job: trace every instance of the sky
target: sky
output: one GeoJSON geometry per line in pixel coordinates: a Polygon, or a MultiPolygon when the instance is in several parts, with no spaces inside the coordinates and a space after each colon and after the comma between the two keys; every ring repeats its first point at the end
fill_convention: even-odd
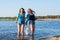
{"type": "Polygon", "coordinates": [[[17,16],[18,13],[20,8],[24,8],[27,14],[28,7],[29,8],[30,8],[36,12],[35,15],[37,16],[41,16],[54,15],[60,15],[60,0],[0,0],[0,17],[12,17],[17,16]]]}

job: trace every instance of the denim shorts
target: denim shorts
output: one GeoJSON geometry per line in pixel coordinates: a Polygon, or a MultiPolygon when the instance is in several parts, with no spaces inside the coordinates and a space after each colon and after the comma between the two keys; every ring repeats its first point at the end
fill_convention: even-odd
{"type": "Polygon", "coordinates": [[[35,25],[35,21],[29,20],[29,26],[31,24],[35,25]]]}
{"type": "Polygon", "coordinates": [[[21,24],[25,25],[25,21],[18,21],[18,24],[21,25],[23,25],[21,24]]]}

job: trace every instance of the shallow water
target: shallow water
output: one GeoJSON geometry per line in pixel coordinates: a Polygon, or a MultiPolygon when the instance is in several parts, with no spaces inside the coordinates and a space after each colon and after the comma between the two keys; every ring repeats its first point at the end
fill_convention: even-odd
{"type": "MultiPolygon", "coordinates": [[[[60,21],[36,21],[36,25],[35,23],[36,26],[35,28],[35,32],[34,36],[25,36],[27,35],[21,36],[17,36],[17,25],[15,21],[0,21],[0,40],[20,40],[24,39],[25,40],[40,40],[40,39],[53,36],[60,35],[60,21]]],[[[29,25],[28,25],[24,27],[29,27],[29,25]]]]}

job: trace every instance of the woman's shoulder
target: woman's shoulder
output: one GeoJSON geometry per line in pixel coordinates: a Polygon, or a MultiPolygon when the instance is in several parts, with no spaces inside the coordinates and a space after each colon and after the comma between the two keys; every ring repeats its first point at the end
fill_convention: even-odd
{"type": "Polygon", "coordinates": [[[33,14],[29,14],[33,16],[35,15],[33,14]]]}

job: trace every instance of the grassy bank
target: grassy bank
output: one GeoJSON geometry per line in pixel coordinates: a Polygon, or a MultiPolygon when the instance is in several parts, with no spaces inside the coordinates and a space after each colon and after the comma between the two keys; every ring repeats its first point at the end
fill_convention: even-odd
{"type": "Polygon", "coordinates": [[[0,21],[15,21],[16,19],[16,17],[0,17],[0,21]]]}

